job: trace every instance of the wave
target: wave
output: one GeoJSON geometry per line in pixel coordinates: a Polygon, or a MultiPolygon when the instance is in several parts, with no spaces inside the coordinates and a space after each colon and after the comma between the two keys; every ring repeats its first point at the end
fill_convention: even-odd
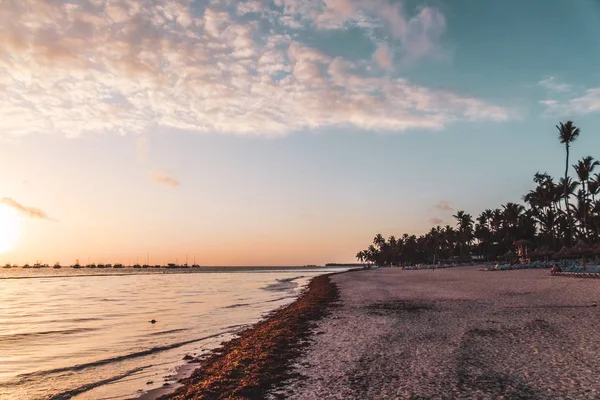
{"type": "Polygon", "coordinates": [[[291,290],[298,286],[298,282],[294,282],[299,279],[304,278],[304,276],[298,276],[296,277],[277,279],[275,283],[270,284],[263,288],[264,290],[273,291],[286,291],[291,290]]]}
{"type": "Polygon", "coordinates": [[[285,278],[279,279],[275,279],[279,282],[290,282],[306,277],[304,276],[296,276],[298,277],[285,278]]]}
{"type": "Polygon", "coordinates": [[[241,307],[251,305],[247,303],[236,303],[238,304],[227,305],[229,306],[225,306],[222,308],[228,309],[241,307]]]}
{"type": "Polygon", "coordinates": [[[66,400],[70,399],[75,396],[103,385],[116,381],[120,380],[141,371],[151,366],[143,366],[127,371],[122,374],[108,378],[106,379],[80,386],[80,387],[56,394],[51,396],[46,399],[48,400],[66,400]]]}
{"type": "Polygon", "coordinates": [[[294,299],[298,296],[293,295],[289,296],[279,297],[277,298],[263,301],[262,303],[267,303],[276,302],[288,299],[294,299]]]}
{"type": "Polygon", "coordinates": [[[186,328],[182,328],[180,329],[175,329],[164,331],[156,332],[148,334],[148,335],[152,336],[156,336],[160,335],[173,333],[185,331],[190,330],[186,328]]]}
{"type": "Polygon", "coordinates": [[[92,331],[96,330],[98,328],[75,328],[77,329],[56,330],[46,331],[32,332],[18,333],[6,335],[0,335],[0,344],[8,342],[10,343],[31,338],[43,336],[58,335],[65,335],[81,333],[92,331]]]}
{"type": "Polygon", "coordinates": [[[99,360],[88,363],[79,364],[71,366],[33,372],[28,373],[17,375],[18,381],[6,384],[0,384],[0,387],[5,386],[17,386],[44,376],[66,372],[73,372],[106,365],[132,359],[146,356],[176,348],[189,344],[220,336],[224,334],[235,333],[235,330],[228,330],[200,338],[178,342],[163,346],[154,347],[146,350],[109,358],[99,360]]]}

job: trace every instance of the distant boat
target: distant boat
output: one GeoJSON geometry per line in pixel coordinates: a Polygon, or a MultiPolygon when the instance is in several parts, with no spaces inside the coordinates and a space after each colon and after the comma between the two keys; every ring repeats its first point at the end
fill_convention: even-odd
{"type": "Polygon", "coordinates": [[[42,265],[41,264],[36,262],[33,266],[33,268],[37,269],[42,268],[42,265]]]}
{"type": "Polygon", "coordinates": [[[53,267],[54,269],[58,269],[62,268],[60,264],[58,263],[56,263],[53,267]]]}
{"type": "Polygon", "coordinates": [[[3,268],[7,269],[11,268],[11,265],[10,264],[6,264],[3,268]]]}
{"type": "Polygon", "coordinates": [[[142,268],[141,265],[137,264],[136,264],[132,266],[134,267],[132,268],[138,269],[142,268]]]}
{"type": "Polygon", "coordinates": [[[200,265],[196,264],[194,264],[193,263],[192,268],[200,268],[200,265]]]}
{"type": "Polygon", "coordinates": [[[72,268],[79,269],[83,267],[78,263],[75,263],[77,264],[72,265],[72,268]]]}
{"type": "Polygon", "coordinates": [[[32,267],[28,264],[24,264],[22,268],[27,269],[31,268],[32,267]]]}
{"type": "Polygon", "coordinates": [[[150,265],[146,264],[145,264],[141,267],[145,269],[150,268],[150,265]]]}
{"type": "Polygon", "coordinates": [[[116,264],[112,267],[118,269],[124,268],[123,267],[123,265],[121,264],[116,264]]]}

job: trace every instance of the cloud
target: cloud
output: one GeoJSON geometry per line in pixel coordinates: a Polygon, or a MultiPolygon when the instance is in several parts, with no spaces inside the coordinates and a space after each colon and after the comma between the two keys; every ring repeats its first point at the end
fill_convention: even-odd
{"type": "Polygon", "coordinates": [[[560,93],[564,93],[572,91],[572,86],[565,83],[559,82],[555,77],[551,76],[543,79],[538,82],[538,84],[546,89],[551,92],[560,93]]]}
{"type": "Polygon", "coordinates": [[[439,225],[443,223],[445,221],[442,219],[437,217],[433,217],[429,219],[429,222],[433,225],[439,225]]]}
{"type": "Polygon", "coordinates": [[[381,43],[377,48],[373,55],[373,58],[381,68],[388,70],[393,70],[393,61],[387,44],[381,43]]]}
{"type": "Polygon", "coordinates": [[[592,113],[600,112],[600,87],[587,89],[584,93],[566,100],[546,99],[538,102],[545,107],[544,115],[549,116],[561,116],[584,115],[592,113]]]}
{"type": "Polygon", "coordinates": [[[38,219],[53,220],[42,210],[37,208],[24,206],[11,198],[6,197],[1,199],[1,203],[14,209],[22,216],[28,218],[34,219],[38,219]]]}
{"type": "Polygon", "coordinates": [[[507,121],[512,115],[510,110],[482,99],[416,84],[401,76],[381,76],[380,67],[391,68],[391,56],[381,46],[376,53],[350,60],[332,56],[302,42],[298,29],[316,29],[320,31],[358,27],[377,44],[389,41],[399,59],[415,61],[438,52],[445,27],[445,18],[438,9],[424,6],[411,15],[399,4],[393,5],[386,0],[268,0],[240,3],[218,2],[199,12],[191,0],[84,0],[78,1],[4,0],[0,17],[0,107],[3,111],[0,127],[1,135],[21,135],[39,133],[76,137],[95,133],[134,134],[160,130],[180,130],[196,133],[278,136],[304,130],[351,126],[372,131],[403,131],[409,129],[440,130],[453,123],[476,121],[507,121]]]}
{"type": "Polygon", "coordinates": [[[585,94],[579,97],[574,98],[569,101],[569,107],[575,112],[581,114],[586,114],[596,112],[600,112],[600,87],[586,90],[585,94]]]}
{"type": "Polygon", "coordinates": [[[150,173],[149,177],[153,181],[157,183],[175,188],[180,186],[180,182],[175,178],[172,175],[171,171],[165,170],[158,170],[150,173]]]}
{"type": "Polygon", "coordinates": [[[442,211],[453,211],[453,208],[449,201],[442,200],[437,203],[436,202],[435,208],[442,211]]]}

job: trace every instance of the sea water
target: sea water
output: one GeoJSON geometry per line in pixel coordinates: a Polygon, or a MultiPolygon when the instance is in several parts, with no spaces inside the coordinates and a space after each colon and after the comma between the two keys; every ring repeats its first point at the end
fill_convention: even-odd
{"type": "Polygon", "coordinates": [[[154,388],[176,385],[177,373],[185,363],[183,356],[204,354],[230,338],[241,329],[255,322],[270,311],[293,301],[311,277],[332,271],[324,268],[237,270],[233,272],[178,271],[114,270],[78,270],[65,268],[58,270],[0,270],[0,399],[80,399],[132,399],[154,388]]]}

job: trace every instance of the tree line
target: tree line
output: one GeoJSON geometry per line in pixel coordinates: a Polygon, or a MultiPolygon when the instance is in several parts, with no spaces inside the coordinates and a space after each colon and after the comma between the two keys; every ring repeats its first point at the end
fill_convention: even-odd
{"type": "Polygon", "coordinates": [[[524,204],[509,202],[496,209],[487,209],[474,219],[472,215],[462,210],[455,213],[456,226],[433,226],[428,233],[420,236],[404,234],[400,237],[390,236],[387,240],[380,234],[376,235],[371,245],[366,249],[358,252],[356,256],[359,261],[383,265],[409,265],[419,263],[434,263],[440,260],[466,260],[478,256],[486,260],[496,260],[514,248],[514,241],[526,240],[552,253],[582,243],[592,244],[600,241],[600,173],[594,173],[600,163],[591,156],[583,157],[570,167],[570,148],[580,135],[580,129],[571,121],[557,125],[558,139],[565,147],[565,174],[558,179],[545,172],[537,172],[532,179],[536,186],[522,197],[524,204]],[[574,174],[574,178],[569,175],[570,169],[574,174]]]}

